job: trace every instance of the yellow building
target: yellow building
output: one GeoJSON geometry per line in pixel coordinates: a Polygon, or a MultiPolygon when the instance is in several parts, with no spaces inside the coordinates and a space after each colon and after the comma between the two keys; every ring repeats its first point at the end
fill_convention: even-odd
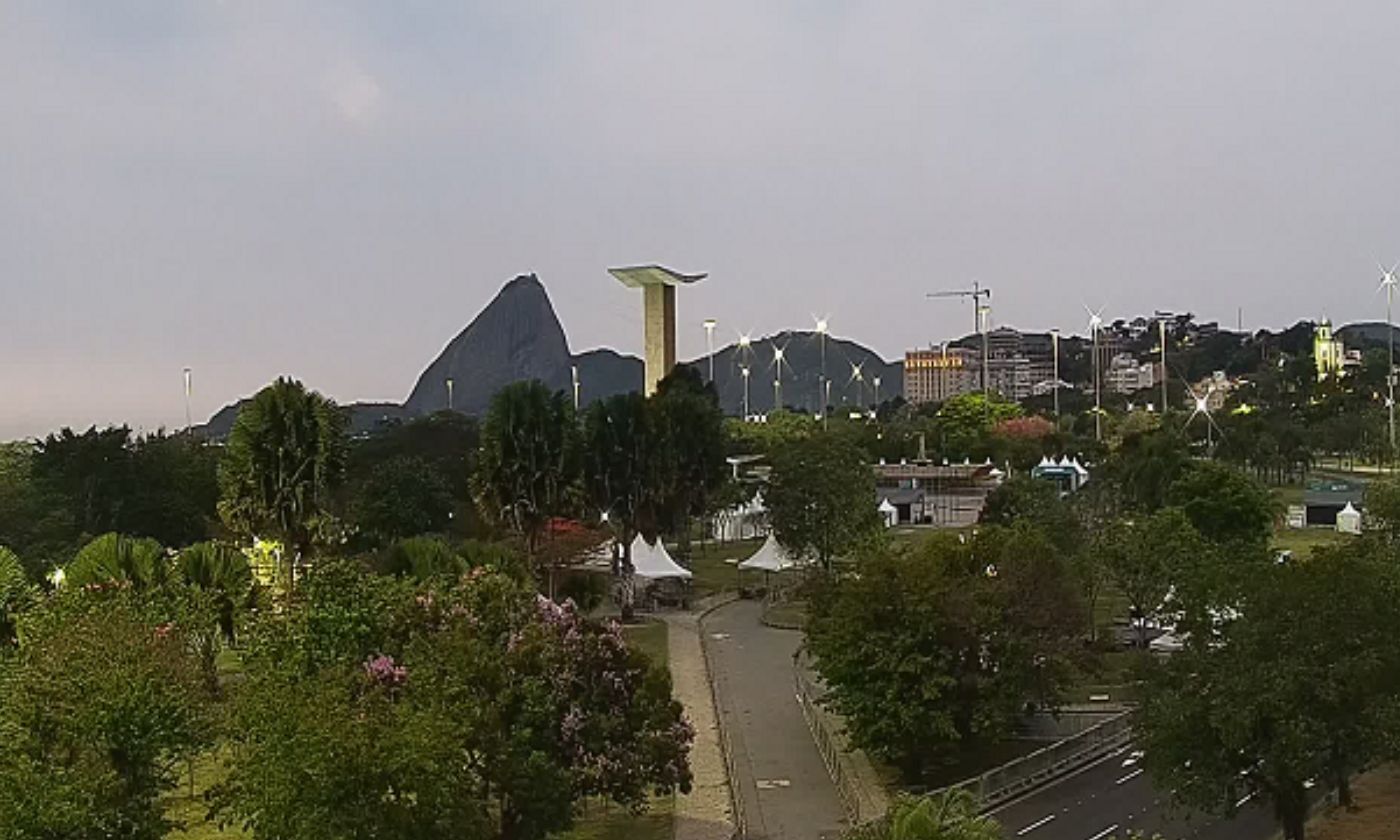
{"type": "Polygon", "coordinates": [[[1314,355],[1318,380],[1322,381],[1332,376],[1341,376],[1345,361],[1345,350],[1341,341],[1333,337],[1330,321],[1325,318],[1314,327],[1314,355]]]}

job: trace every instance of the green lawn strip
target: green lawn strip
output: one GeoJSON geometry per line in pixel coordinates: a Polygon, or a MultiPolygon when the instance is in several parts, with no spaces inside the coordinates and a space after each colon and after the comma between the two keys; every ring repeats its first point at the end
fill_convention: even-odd
{"type": "MultiPolygon", "coordinates": [[[[747,559],[763,545],[760,539],[722,543],[710,542],[693,544],[690,567],[693,574],[692,584],[696,598],[720,592],[733,591],[739,589],[740,575],[736,562],[747,559]]],[[[758,573],[745,573],[746,577],[758,573]]]]}
{"type": "Polygon", "coordinates": [[[664,622],[656,619],[646,619],[641,623],[623,626],[624,637],[630,646],[641,650],[659,667],[666,667],[668,663],[668,627],[664,622]]]}
{"type": "Polygon", "coordinates": [[[632,814],[612,803],[598,800],[588,800],[573,829],[558,836],[563,840],[670,840],[674,831],[673,822],[674,796],[654,797],[647,811],[639,815],[632,814]]]}
{"type": "Polygon", "coordinates": [[[191,788],[190,764],[181,765],[181,782],[178,788],[166,796],[167,816],[185,826],[167,836],[172,840],[240,840],[251,836],[235,826],[222,830],[213,822],[207,819],[208,805],[204,797],[207,790],[221,780],[227,772],[219,757],[219,753],[217,749],[199,755],[193,762],[193,794],[191,788]]]}
{"type": "Polygon", "coordinates": [[[1270,544],[1279,551],[1292,551],[1298,559],[1305,559],[1318,547],[1337,544],[1346,540],[1349,535],[1342,534],[1330,528],[1314,528],[1294,529],[1284,528],[1276,531],[1270,544]]]}

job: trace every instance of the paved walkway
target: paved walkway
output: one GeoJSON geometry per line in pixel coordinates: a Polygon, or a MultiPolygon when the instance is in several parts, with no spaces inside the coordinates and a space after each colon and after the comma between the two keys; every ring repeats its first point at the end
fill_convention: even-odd
{"type": "Polygon", "coordinates": [[[734,830],[726,768],[721,750],[713,699],[700,641],[696,615],[688,613],[667,613],[662,615],[668,626],[668,655],[674,695],[682,704],[696,734],[690,758],[693,777],[692,790],[689,795],[677,795],[675,802],[675,840],[731,840],[734,830]]]}
{"type": "Polygon", "coordinates": [[[740,796],[749,837],[755,840],[824,840],[838,837],[845,822],[840,800],[797,703],[793,680],[793,655],[802,639],[799,632],[774,629],[761,625],[762,605],[754,601],[736,601],[711,612],[702,625],[711,653],[721,715],[732,747],[735,777],[733,782],[740,796]]]}

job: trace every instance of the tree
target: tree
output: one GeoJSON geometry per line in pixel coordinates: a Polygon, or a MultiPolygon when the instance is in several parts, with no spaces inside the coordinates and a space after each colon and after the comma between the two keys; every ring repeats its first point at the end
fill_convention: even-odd
{"type": "Polygon", "coordinates": [[[48,435],[36,448],[33,465],[34,477],[64,501],[79,531],[84,534],[95,534],[119,529],[121,509],[131,487],[131,454],[129,448],[130,428],[122,426],[99,429],[93,426],[81,435],[66,427],[57,433],[48,435]]]}
{"type": "Polygon", "coordinates": [[[1182,437],[1169,429],[1126,436],[1121,446],[1108,463],[1106,473],[1121,488],[1125,501],[1129,507],[1146,512],[1155,511],[1166,504],[1168,488],[1185,470],[1190,461],[1190,456],[1182,437]]]}
{"type": "Polygon", "coordinates": [[[236,635],[236,614],[250,606],[253,599],[254,587],[251,568],[247,556],[226,543],[207,541],[188,546],[180,551],[176,558],[176,566],[183,583],[209,594],[216,612],[219,629],[227,641],[234,642],[236,635]]]}
{"type": "Polygon", "coordinates": [[[489,520],[506,525],[523,539],[527,556],[533,561],[538,541],[549,519],[569,511],[579,468],[578,430],[570,404],[561,391],[551,393],[539,380],[509,384],[495,395],[483,423],[477,473],[473,477],[476,497],[481,511],[489,520]]]}
{"type": "Polygon", "coordinates": [[[1263,545],[1271,535],[1277,505],[1270,493],[1257,482],[1235,469],[1215,462],[1193,462],[1170,486],[1167,493],[1167,502],[1181,507],[1196,529],[1206,538],[1218,544],[1231,543],[1263,545]]]}
{"type": "Polygon", "coordinates": [[[824,568],[829,569],[833,560],[879,530],[880,518],[876,509],[874,472],[859,448],[835,436],[819,435],[785,444],[773,453],[771,478],[764,496],[774,534],[783,545],[796,554],[813,558],[824,568]]]}
{"type": "Polygon", "coordinates": [[[937,411],[938,428],[942,434],[944,452],[969,458],[981,446],[1000,422],[1021,416],[1022,410],[1017,403],[1004,400],[995,394],[987,395],[977,392],[956,395],[945,401],[937,411]]]}
{"type": "Polygon", "coordinates": [[[713,385],[706,386],[695,368],[683,366],[677,368],[660,382],[656,393],[648,402],[651,424],[660,514],[670,532],[678,537],[681,557],[689,556],[691,518],[709,513],[712,499],[727,478],[723,416],[713,385]]]}
{"type": "Polygon", "coordinates": [[[1350,800],[1347,778],[1394,753],[1393,722],[1400,707],[1400,659],[1392,640],[1400,628],[1400,595],[1393,565],[1379,556],[1361,556],[1350,550],[1320,551],[1309,563],[1272,565],[1251,576],[1241,613],[1219,623],[1212,645],[1191,645],[1151,675],[1139,720],[1149,767],[1189,805],[1226,814],[1242,799],[1257,795],[1270,801],[1288,840],[1302,840],[1309,805],[1308,780],[1325,780],[1338,788],[1342,801],[1350,800]]]}
{"type": "Polygon", "coordinates": [[[418,581],[426,581],[438,577],[455,577],[467,570],[467,562],[445,541],[436,537],[418,536],[398,540],[380,553],[376,563],[376,569],[382,573],[405,577],[418,581]]]}
{"type": "Polygon", "coordinates": [[[426,461],[416,456],[395,456],[374,466],[352,490],[349,513],[353,522],[378,542],[446,530],[452,517],[454,501],[446,479],[426,461]]]}
{"type": "Polygon", "coordinates": [[[0,545],[0,650],[14,642],[17,616],[31,605],[35,598],[35,591],[26,574],[23,565],[17,555],[4,545],[0,545]]]}
{"type": "Polygon", "coordinates": [[[937,535],[914,552],[877,552],[861,558],[857,575],[829,579],[814,592],[807,627],[807,645],[829,689],[828,700],[844,716],[854,743],[898,767],[907,783],[921,783],[926,768],[952,761],[966,750],[1004,737],[1029,700],[1053,700],[1065,676],[1064,663],[1082,628],[1082,613],[1062,558],[1046,538],[1025,527],[989,530],[968,543],[947,534],[937,535]]]}
{"type": "Polygon", "coordinates": [[[1002,836],[1000,827],[994,818],[980,815],[979,803],[972,794],[960,788],[955,788],[922,797],[900,796],[892,804],[889,811],[881,819],[845,832],[844,840],[998,840],[1002,836]]]}
{"type": "Polygon", "coordinates": [[[331,495],[344,475],[346,441],[344,416],[334,402],[294,380],[281,378],[260,391],[241,409],[231,431],[219,469],[221,496],[218,510],[228,526],[245,537],[274,537],[288,547],[285,569],[279,570],[287,587],[293,583],[297,564],[310,556],[330,513],[331,495]]]}
{"type": "Polygon", "coordinates": [[[584,490],[592,508],[599,512],[616,535],[622,552],[614,572],[620,580],[625,618],[630,618],[632,603],[631,583],[633,571],[631,549],[635,536],[649,525],[654,531],[657,490],[653,425],[654,417],[642,395],[634,393],[616,395],[594,403],[585,414],[582,437],[584,490]]]}
{"type": "Polygon", "coordinates": [[[1140,647],[1147,647],[1147,622],[1161,613],[1174,582],[1181,579],[1182,572],[1196,562],[1207,546],[1181,510],[1168,508],[1137,520],[1122,520],[1112,523],[1098,535],[1090,551],[1100,554],[1110,575],[1128,602],[1137,628],[1140,647]]]}
{"type": "Polygon", "coordinates": [[[110,589],[102,592],[67,591],[26,614],[21,622],[19,648],[0,657],[0,823],[6,837],[153,840],[164,837],[171,828],[161,798],[176,785],[178,764],[206,745],[209,736],[208,707],[199,669],[187,651],[182,626],[154,621],[134,592],[110,589]]]}
{"type": "Polygon", "coordinates": [[[81,549],[64,569],[64,583],[73,588],[116,581],[125,582],[139,589],[150,589],[164,584],[170,577],[169,562],[160,544],[150,538],[134,538],[115,533],[108,533],[92,540],[81,549]]]}
{"type": "Polygon", "coordinates": [[[349,509],[362,529],[367,527],[362,520],[374,508],[384,505],[397,512],[390,521],[371,516],[369,526],[371,530],[391,530],[395,533],[377,538],[381,541],[433,531],[468,533],[478,518],[470,486],[481,438],[476,419],[454,411],[440,411],[428,416],[386,426],[366,437],[353,440],[349,450],[346,477],[349,509]],[[384,502],[386,494],[396,494],[405,491],[416,494],[432,513],[429,522],[408,518],[413,507],[384,502]],[[402,465],[409,460],[420,468],[416,478],[432,491],[409,486],[402,465]],[[446,492],[447,513],[442,513],[442,491],[446,492]],[[388,529],[382,526],[389,521],[401,523],[388,529]]]}
{"type": "Polygon", "coordinates": [[[1379,532],[1386,541],[1392,544],[1400,542],[1400,479],[1392,477],[1382,477],[1370,482],[1366,490],[1366,513],[1373,532],[1379,532]]]}
{"type": "Polygon", "coordinates": [[[692,734],[670,694],[669,675],[627,646],[617,625],[603,626],[534,593],[528,585],[493,571],[481,570],[450,583],[440,579],[424,586],[369,574],[346,562],[327,562],[314,569],[286,613],[264,615],[249,643],[245,684],[235,702],[233,759],[228,779],[214,793],[215,808],[223,819],[241,822],[258,836],[329,840],[351,835],[393,838],[495,837],[504,840],[536,840],[569,827],[578,801],[603,796],[631,810],[644,808],[649,793],[689,789],[688,749],[692,734]]]}
{"type": "Polygon", "coordinates": [[[65,501],[60,495],[39,481],[34,474],[37,446],[29,442],[0,443],[0,543],[8,546],[19,554],[32,581],[39,581],[55,566],[67,561],[78,546],[79,532],[65,501]]]}

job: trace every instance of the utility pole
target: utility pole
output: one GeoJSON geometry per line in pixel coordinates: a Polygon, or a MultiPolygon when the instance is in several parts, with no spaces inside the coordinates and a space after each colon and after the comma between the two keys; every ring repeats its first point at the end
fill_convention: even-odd
{"type": "Polygon", "coordinates": [[[741,367],[743,383],[743,418],[747,421],[750,414],[749,387],[750,375],[750,368],[746,365],[741,367]]]}
{"type": "Polygon", "coordinates": [[[1054,416],[1058,422],[1060,415],[1060,352],[1059,348],[1060,338],[1059,328],[1051,329],[1053,365],[1053,396],[1054,416]]]}
{"type": "Polygon", "coordinates": [[[1400,262],[1388,270],[1381,266],[1382,274],[1381,287],[1386,290],[1386,313],[1388,354],[1387,375],[1387,402],[1390,452],[1392,467],[1394,463],[1396,444],[1395,395],[1394,330],[1392,316],[1393,293],[1397,283],[1396,271],[1400,268],[1400,262]]]}
{"type": "Polygon", "coordinates": [[[709,360],[709,380],[712,385],[715,381],[714,348],[714,330],[717,324],[715,319],[711,318],[706,320],[702,323],[706,333],[707,343],[707,349],[709,360]]]}
{"type": "Polygon", "coordinates": [[[1166,323],[1165,318],[1159,318],[1158,322],[1159,328],[1160,360],[1162,395],[1161,413],[1164,418],[1168,410],[1167,342],[1166,323]]]}
{"type": "Polygon", "coordinates": [[[188,432],[192,427],[191,399],[192,389],[192,369],[189,367],[183,367],[184,385],[186,430],[188,432]]]}
{"type": "Polygon", "coordinates": [[[454,379],[448,376],[445,381],[447,400],[447,410],[449,411],[453,410],[454,404],[453,396],[454,396],[454,379]]]}

